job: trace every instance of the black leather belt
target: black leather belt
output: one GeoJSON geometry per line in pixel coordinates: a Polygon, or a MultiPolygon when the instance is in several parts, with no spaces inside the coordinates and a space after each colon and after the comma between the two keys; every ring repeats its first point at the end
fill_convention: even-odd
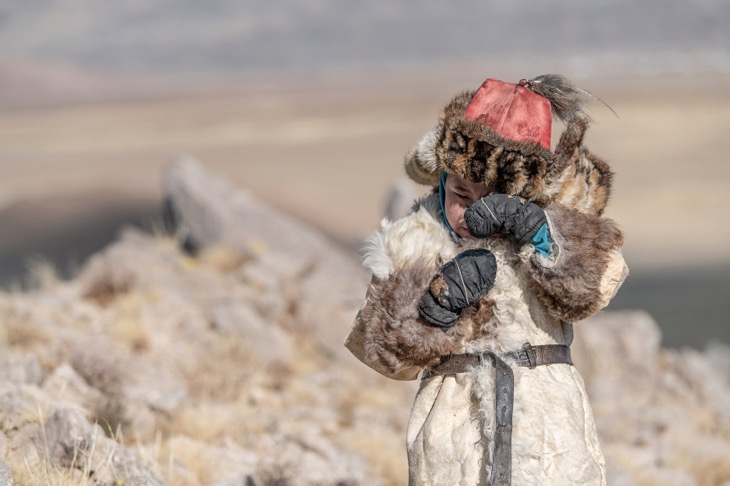
{"type": "MultiPolygon", "coordinates": [[[[495,441],[490,479],[490,486],[507,486],[511,484],[511,449],[512,417],[514,397],[514,377],[512,369],[504,360],[514,361],[520,366],[532,368],[543,365],[556,364],[573,364],[569,346],[557,344],[532,346],[527,342],[520,350],[500,355],[490,352],[485,352],[478,354],[461,354],[445,356],[440,363],[429,370],[424,371],[422,379],[437,375],[444,375],[462,373],[469,371],[488,361],[495,367],[495,406],[496,418],[495,441]]],[[[485,456],[484,464],[488,463],[485,456]]]]}

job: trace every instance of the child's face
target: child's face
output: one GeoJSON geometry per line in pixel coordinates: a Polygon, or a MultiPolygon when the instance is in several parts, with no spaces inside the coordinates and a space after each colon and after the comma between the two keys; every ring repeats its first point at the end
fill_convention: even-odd
{"type": "Polygon", "coordinates": [[[464,221],[463,215],[468,206],[492,192],[490,188],[482,184],[478,184],[464,179],[454,174],[448,174],[446,178],[445,187],[445,202],[444,202],[446,217],[450,225],[459,236],[463,238],[473,238],[469,232],[464,221]]]}

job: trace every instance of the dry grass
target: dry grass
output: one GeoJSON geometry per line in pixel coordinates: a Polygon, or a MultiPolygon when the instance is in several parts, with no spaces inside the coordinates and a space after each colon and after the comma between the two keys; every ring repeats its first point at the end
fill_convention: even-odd
{"type": "Polygon", "coordinates": [[[286,410],[284,394],[288,393],[266,388],[262,380],[254,379],[244,386],[235,390],[239,396],[238,400],[223,402],[212,399],[200,399],[195,403],[189,403],[171,417],[164,432],[167,436],[182,435],[207,443],[215,443],[227,438],[243,443],[248,442],[255,444],[255,439],[276,430],[285,418],[286,410]]]}
{"type": "Polygon", "coordinates": [[[137,318],[120,318],[114,320],[112,325],[113,327],[112,332],[116,341],[126,346],[135,353],[142,353],[150,349],[150,333],[146,325],[137,318]]]}
{"type": "Polygon", "coordinates": [[[44,425],[49,411],[39,403],[34,412],[28,411],[26,418],[28,423],[39,424],[41,443],[39,448],[40,456],[35,458],[18,454],[9,455],[5,461],[12,471],[15,484],[19,486],[89,486],[97,484],[93,477],[92,470],[98,472],[112,467],[112,453],[103,458],[100,463],[92,465],[90,458],[93,454],[95,443],[91,445],[91,449],[87,451],[82,451],[77,443],[72,451],[67,451],[69,457],[61,461],[63,465],[53,461],[48,450],[48,442],[44,425]]]}
{"type": "Polygon", "coordinates": [[[143,317],[144,307],[153,305],[159,300],[159,296],[153,291],[144,292],[130,289],[124,293],[114,295],[113,301],[107,301],[107,306],[110,310],[109,322],[111,327],[110,332],[112,337],[116,343],[120,343],[135,353],[142,353],[150,350],[152,337],[150,327],[155,324],[147,322],[143,317]]]}
{"type": "Polygon", "coordinates": [[[257,365],[249,351],[242,345],[238,337],[231,335],[211,335],[206,342],[200,342],[200,351],[190,360],[190,364],[185,368],[181,370],[188,385],[188,392],[193,403],[200,400],[224,402],[235,400],[245,386],[251,375],[251,370],[257,369],[257,365]]]}
{"type": "Polygon", "coordinates": [[[160,458],[161,464],[168,464],[165,474],[165,484],[179,484],[182,486],[195,486],[210,483],[214,478],[219,465],[212,461],[203,454],[199,443],[188,441],[174,441],[163,443],[160,458]]]}
{"type": "Polygon", "coordinates": [[[222,272],[227,273],[232,272],[240,268],[242,265],[251,260],[252,256],[248,255],[244,255],[240,252],[230,248],[216,245],[203,249],[198,256],[199,261],[204,264],[212,267],[222,272]]]}
{"type": "Polygon", "coordinates": [[[292,465],[284,458],[269,458],[268,461],[264,460],[257,470],[256,474],[261,481],[263,486],[289,486],[295,484],[295,477],[292,473],[292,465]]]}
{"type": "Polygon", "coordinates": [[[58,271],[53,263],[45,257],[39,256],[27,258],[25,265],[27,270],[26,283],[28,288],[32,290],[48,290],[53,288],[61,281],[58,271]]]}
{"type": "Polygon", "coordinates": [[[686,441],[687,436],[694,432],[690,430],[688,435],[682,426],[677,426],[677,430],[671,431],[664,437],[664,441],[672,445],[662,457],[666,462],[666,466],[687,472],[701,486],[708,486],[723,485],[730,480],[730,459],[727,455],[728,447],[726,442],[709,434],[703,437],[695,437],[693,442],[686,441]]]}
{"type": "Polygon", "coordinates": [[[133,285],[130,279],[121,280],[115,279],[110,275],[103,275],[88,285],[85,292],[84,297],[94,302],[101,307],[108,307],[114,300],[130,291],[133,285]]]}
{"type": "Polygon", "coordinates": [[[228,406],[205,403],[192,406],[186,406],[172,417],[172,422],[169,426],[168,435],[181,434],[200,441],[212,443],[224,437],[235,434],[234,429],[240,428],[240,420],[244,418],[245,412],[241,409],[233,421],[228,406]]]}
{"type": "Polygon", "coordinates": [[[338,396],[337,406],[342,436],[338,439],[362,454],[373,469],[373,474],[382,478],[386,484],[407,484],[407,462],[405,450],[405,426],[407,419],[407,411],[412,400],[413,391],[402,382],[394,383],[373,380],[373,383],[359,383],[359,386],[351,387],[338,396]],[[375,424],[363,423],[357,414],[357,410],[369,410],[369,420],[381,420],[386,422],[375,424]],[[402,411],[399,422],[399,418],[392,412],[396,410],[402,411]],[[393,440],[399,436],[402,440],[393,440]]]}
{"type": "Polygon", "coordinates": [[[43,461],[39,464],[29,464],[27,461],[19,462],[8,461],[7,464],[13,472],[13,477],[16,485],[21,486],[86,486],[94,483],[81,471],[77,469],[62,468],[54,465],[47,461],[43,461]]]}
{"type": "Polygon", "coordinates": [[[92,413],[92,420],[100,425],[108,437],[113,437],[129,423],[124,408],[124,394],[122,386],[124,378],[123,365],[114,353],[103,347],[74,348],[69,358],[70,364],[74,369],[88,384],[101,392],[104,398],[96,406],[92,413]]]}
{"type": "Polygon", "coordinates": [[[28,349],[33,347],[38,344],[42,345],[47,343],[51,340],[51,336],[46,330],[35,324],[24,319],[20,316],[14,315],[8,315],[0,323],[0,328],[4,333],[5,342],[11,347],[22,349],[28,349]]]}
{"type": "Polygon", "coordinates": [[[373,469],[373,474],[378,477],[383,478],[385,484],[394,485],[407,484],[408,472],[404,443],[394,442],[392,433],[380,433],[368,431],[363,431],[359,433],[353,433],[349,438],[348,445],[362,454],[373,469]]]}

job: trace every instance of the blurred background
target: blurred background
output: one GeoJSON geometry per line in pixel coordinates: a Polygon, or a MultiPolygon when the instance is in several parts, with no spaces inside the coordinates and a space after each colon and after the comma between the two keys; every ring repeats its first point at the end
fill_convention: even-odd
{"type": "Polygon", "coordinates": [[[382,216],[388,191],[403,175],[402,156],[434,123],[439,110],[458,90],[475,88],[488,76],[514,82],[548,72],[561,72],[605,101],[619,116],[597,103],[592,106],[593,125],[587,145],[610,162],[616,174],[608,215],[618,221],[626,234],[625,254],[632,274],[610,307],[647,309],[662,326],[665,345],[702,347],[712,340],[730,342],[730,228],[728,222],[730,167],[730,0],[574,1],[536,2],[463,1],[455,5],[437,0],[416,2],[309,0],[256,1],[128,0],[108,3],[91,0],[0,0],[0,289],[22,289],[33,262],[48,260],[67,278],[90,256],[113,239],[121,225],[134,224],[155,230],[160,225],[160,169],[177,154],[187,153],[271,203],[308,220],[345,245],[356,249],[382,216]]]}

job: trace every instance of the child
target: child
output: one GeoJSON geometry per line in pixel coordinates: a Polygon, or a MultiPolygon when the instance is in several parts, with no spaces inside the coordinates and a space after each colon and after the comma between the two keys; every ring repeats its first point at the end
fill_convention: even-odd
{"type": "Polygon", "coordinates": [[[559,75],[545,75],[516,85],[488,78],[476,92],[461,93],[446,105],[435,128],[406,156],[405,170],[414,181],[435,187],[433,193],[418,200],[410,215],[393,222],[383,220],[380,231],[371,237],[364,264],[374,273],[364,302],[345,344],[358,359],[387,377],[400,380],[423,379],[411,413],[407,434],[410,485],[591,485],[606,484],[605,466],[583,382],[570,358],[573,324],[605,308],[628,273],[620,251],[623,237],[613,221],[601,216],[610,194],[611,172],[607,164],[581,144],[589,121],[581,106],[586,94],[559,75]],[[567,124],[554,152],[550,151],[552,114],[567,124]]]}

